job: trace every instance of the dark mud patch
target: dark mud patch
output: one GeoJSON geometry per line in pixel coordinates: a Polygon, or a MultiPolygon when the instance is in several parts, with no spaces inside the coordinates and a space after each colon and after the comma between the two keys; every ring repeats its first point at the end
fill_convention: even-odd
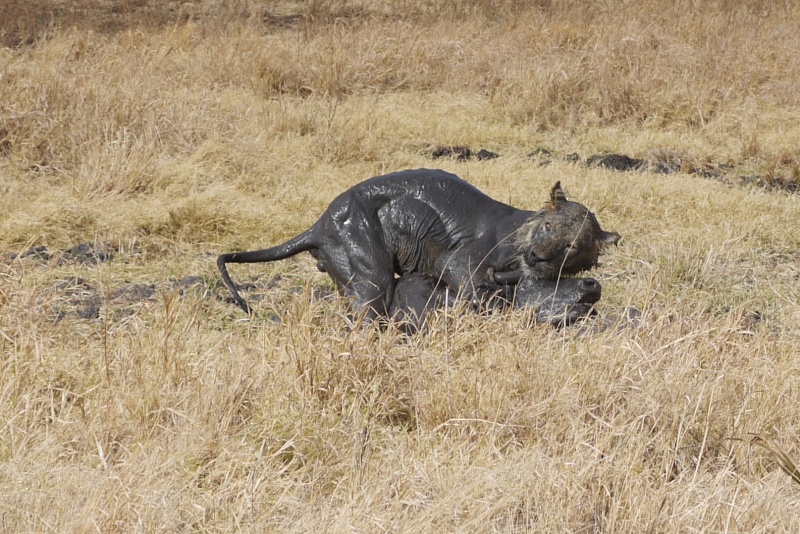
{"type": "MultiPolygon", "coordinates": [[[[276,275],[269,278],[255,276],[244,282],[235,284],[236,288],[249,303],[256,303],[272,298],[280,298],[280,294],[289,295],[301,295],[305,290],[305,284],[302,280],[286,276],[276,275]]],[[[336,294],[332,289],[322,286],[314,286],[312,290],[312,297],[316,300],[327,300],[335,298],[336,294]]],[[[215,288],[215,292],[221,296],[221,301],[239,307],[228,290],[219,283],[215,288]]]]}
{"type": "MultiPolygon", "coordinates": [[[[539,166],[546,166],[558,161],[594,168],[599,168],[622,172],[648,172],[656,174],[669,174],[678,173],[713,179],[727,183],[743,186],[758,186],[773,190],[792,192],[800,192],[800,150],[781,154],[760,165],[761,170],[752,172],[753,163],[748,162],[733,163],[729,162],[719,163],[706,158],[696,158],[686,153],[669,149],[657,149],[650,151],[646,157],[638,158],[619,153],[603,153],[584,157],[577,153],[570,153],[560,157],[547,147],[536,147],[525,156],[539,166]]],[[[461,162],[471,158],[471,152],[468,147],[441,147],[432,153],[432,157],[453,157],[461,162]]],[[[492,153],[494,157],[500,157],[492,153]]]]}
{"type": "Polygon", "coordinates": [[[155,295],[156,291],[154,284],[131,284],[114,290],[111,292],[110,300],[114,301],[135,302],[139,302],[143,300],[151,299],[155,295]]]}
{"type": "Polygon", "coordinates": [[[645,157],[637,158],[618,153],[595,154],[585,158],[575,152],[559,157],[547,148],[538,148],[528,154],[528,158],[540,165],[548,165],[556,161],[621,172],[648,172],[656,174],[669,174],[678,173],[716,180],[734,185],[763,187],[767,189],[794,192],[800,191],[800,151],[782,153],[759,165],[748,162],[716,162],[708,158],[696,158],[687,153],[666,148],[651,150],[645,157]]]}
{"type": "Polygon", "coordinates": [[[586,161],[586,165],[590,167],[600,167],[622,172],[647,170],[649,166],[645,160],[634,158],[620,154],[605,154],[603,155],[596,155],[589,157],[586,161]]]}
{"type": "Polygon", "coordinates": [[[647,158],[637,158],[617,153],[602,153],[589,156],[585,158],[577,153],[570,153],[560,158],[547,149],[539,149],[528,154],[529,158],[534,160],[540,165],[547,165],[556,161],[561,161],[593,168],[599,168],[622,172],[650,172],[658,174],[682,173],[689,174],[702,174],[710,177],[715,174],[713,167],[709,165],[700,166],[694,159],[687,156],[671,152],[661,151],[653,151],[647,158]]]}
{"type": "Polygon", "coordinates": [[[526,157],[535,161],[543,165],[548,164],[557,159],[554,153],[550,150],[546,148],[542,147],[537,147],[532,151],[528,153],[526,157]]]}
{"type": "Polygon", "coordinates": [[[113,258],[113,252],[110,246],[106,244],[100,244],[82,243],[62,252],[59,258],[59,265],[68,264],[95,265],[109,261],[113,258]]]}
{"type": "Polygon", "coordinates": [[[603,317],[596,319],[589,330],[592,334],[603,332],[609,330],[613,330],[618,332],[627,329],[636,329],[642,326],[642,320],[643,314],[638,308],[628,306],[623,308],[615,313],[613,312],[603,317]]]}
{"type": "MultiPolygon", "coordinates": [[[[328,24],[354,23],[360,20],[369,20],[381,15],[380,10],[355,7],[345,2],[208,2],[200,0],[4,0],[0,4],[0,46],[15,48],[32,45],[60,29],[73,28],[83,32],[95,32],[108,35],[134,30],[153,30],[193,22],[203,28],[215,29],[236,22],[259,23],[265,32],[291,28],[308,28],[319,23],[328,24]]],[[[398,18],[397,13],[382,16],[398,18]]]]}
{"type": "MultiPolygon", "coordinates": [[[[176,293],[180,299],[191,295],[197,299],[214,300],[236,306],[228,290],[215,278],[210,280],[201,276],[189,276],[182,278],[173,278],[161,282],[125,284],[110,288],[78,276],[71,276],[58,279],[47,292],[45,300],[49,309],[48,315],[55,321],[70,317],[86,320],[97,320],[104,316],[119,319],[133,315],[143,304],[157,302],[164,294],[176,293]]],[[[252,277],[246,282],[237,285],[249,302],[256,303],[273,299],[281,300],[282,296],[303,294],[304,286],[289,278],[285,279],[279,275],[270,277],[252,277]]],[[[322,287],[314,287],[312,297],[317,300],[332,300],[335,296],[334,290],[322,287]]],[[[280,321],[279,317],[275,316],[275,320],[280,321]]]]}
{"type": "Polygon", "coordinates": [[[135,312],[135,305],[145,301],[155,301],[156,289],[155,284],[145,284],[137,283],[124,285],[110,290],[104,291],[80,277],[67,277],[57,281],[51,291],[51,315],[55,321],[69,316],[73,316],[87,320],[99,318],[104,308],[112,315],[119,317],[129,316],[135,312]]]}
{"type": "MultiPolygon", "coordinates": [[[[654,149],[644,157],[639,158],[620,153],[601,153],[584,157],[577,153],[570,153],[560,157],[547,147],[538,147],[526,154],[527,158],[539,165],[548,165],[558,161],[619,172],[649,172],[657,174],[683,173],[743,185],[755,185],[794,192],[800,190],[800,153],[783,154],[767,163],[763,172],[756,174],[745,172],[745,164],[716,163],[708,159],[695,158],[688,154],[670,149],[654,149]]],[[[464,145],[431,147],[426,150],[433,160],[449,158],[461,162],[472,160],[486,160],[501,157],[496,153],[483,149],[476,151],[464,145]]]]}
{"type": "Polygon", "coordinates": [[[210,4],[198,0],[182,1],[142,0],[4,0],[0,5],[0,45],[13,48],[31,45],[60,29],[73,28],[81,31],[111,34],[132,30],[152,30],[192,21],[225,24],[235,20],[251,20],[254,16],[262,21],[265,28],[278,28],[294,26],[304,19],[296,15],[272,15],[269,6],[251,6],[238,2],[210,4]]]}
{"type": "MultiPolygon", "coordinates": [[[[250,277],[247,281],[239,283],[234,283],[237,290],[251,303],[259,302],[265,299],[268,293],[285,284],[282,284],[283,278],[279,275],[275,276],[267,279],[257,276],[250,277]]],[[[227,304],[231,304],[238,307],[238,305],[230,293],[226,288],[222,287],[220,295],[220,299],[227,304]]]]}
{"type": "Polygon", "coordinates": [[[199,276],[190,276],[180,279],[170,279],[169,282],[171,288],[177,291],[182,296],[191,292],[195,292],[205,294],[208,289],[206,280],[199,276]]]}
{"type": "Polygon", "coordinates": [[[458,161],[467,161],[473,159],[480,161],[494,159],[499,157],[497,154],[486,149],[482,149],[475,151],[466,146],[438,146],[430,150],[430,158],[437,159],[449,158],[458,161]]]}
{"type": "Polygon", "coordinates": [[[102,244],[83,243],[59,252],[50,252],[46,246],[31,247],[19,253],[11,252],[3,253],[0,258],[4,259],[6,264],[17,260],[21,260],[45,263],[55,259],[59,265],[80,265],[91,266],[110,261],[115,256],[115,249],[109,244],[102,244]]]}
{"type": "Polygon", "coordinates": [[[767,163],[764,171],[762,175],[756,176],[761,184],[767,187],[795,192],[800,191],[800,149],[784,152],[772,157],[767,163]]]}
{"type": "Polygon", "coordinates": [[[46,262],[51,259],[51,255],[48,251],[46,246],[39,246],[33,247],[19,253],[7,252],[3,255],[7,262],[19,259],[20,260],[29,260],[46,262]]]}

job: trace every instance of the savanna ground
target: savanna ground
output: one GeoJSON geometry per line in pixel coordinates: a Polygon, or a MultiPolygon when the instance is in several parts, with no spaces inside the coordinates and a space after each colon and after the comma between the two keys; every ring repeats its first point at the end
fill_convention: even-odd
{"type": "Polygon", "coordinates": [[[800,459],[800,247],[798,185],[800,153],[800,8],[795,2],[562,2],[379,0],[285,2],[3,1],[0,22],[0,532],[301,532],[800,532],[800,486],[780,468],[778,450],[800,459]],[[525,311],[485,317],[454,312],[437,317],[428,335],[404,339],[393,329],[344,329],[345,308],[308,255],[269,266],[232,266],[257,312],[251,320],[225,298],[213,260],[219,252],[273,245],[311,225],[335,194],[378,173],[427,166],[453,171],[496,198],[536,210],[555,181],[595,211],[604,227],[625,236],[593,274],[605,287],[598,318],[583,327],[559,330],[533,324],[525,311]],[[566,160],[570,154],[620,153],[672,166],[669,174],[640,170],[623,173],[566,160]],[[439,144],[488,148],[501,156],[487,161],[429,158],[439,144]],[[545,148],[555,155],[551,163],[527,155],[545,148]],[[627,306],[642,311],[636,322],[621,319],[627,306]]]}

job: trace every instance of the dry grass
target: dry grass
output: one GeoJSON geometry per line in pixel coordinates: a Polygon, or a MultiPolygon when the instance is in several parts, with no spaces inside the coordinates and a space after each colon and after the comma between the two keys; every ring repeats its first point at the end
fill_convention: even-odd
{"type": "Polygon", "coordinates": [[[731,165],[779,186],[798,182],[800,8],[789,2],[727,2],[713,9],[693,3],[552,2],[442,1],[112,2],[5,3],[0,12],[0,251],[19,252],[38,245],[55,252],[82,242],[102,244],[114,251],[113,261],[93,265],[34,256],[0,261],[0,521],[8,532],[300,531],[793,532],[800,530],[798,487],[789,476],[800,457],[799,361],[800,323],[800,207],[795,196],[775,190],[734,186],[683,174],[620,173],[557,162],[543,168],[525,156],[537,147],[567,153],[683,154],[687,161],[731,165]],[[257,317],[250,322],[222,298],[212,257],[218,252],[273,244],[309,226],[334,196],[355,182],[381,172],[435,165],[452,170],[495,197],[522,207],[537,208],[556,179],[625,239],[595,274],[605,286],[600,319],[592,328],[556,331],[531,323],[524,312],[487,318],[453,313],[435,320],[430,336],[403,340],[395,331],[343,330],[344,305],[330,295],[330,284],[308,257],[265,267],[236,266],[236,280],[258,275],[257,317]],[[487,162],[428,161],[426,149],[437,143],[487,148],[502,156],[487,162]],[[122,306],[115,290],[132,283],[155,284],[155,298],[122,306]],[[86,320],[69,311],[91,287],[100,311],[86,320]],[[627,305],[643,311],[639,324],[613,323],[627,305]],[[169,279],[199,275],[206,286],[183,291],[169,279]]]}

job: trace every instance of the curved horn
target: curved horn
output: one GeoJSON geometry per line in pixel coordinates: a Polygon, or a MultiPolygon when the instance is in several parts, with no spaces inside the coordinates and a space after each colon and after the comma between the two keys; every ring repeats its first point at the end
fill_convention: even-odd
{"type": "Polygon", "coordinates": [[[557,181],[551,190],[550,195],[551,203],[554,207],[558,207],[559,204],[568,201],[561,187],[560,181],[557,181]]]}

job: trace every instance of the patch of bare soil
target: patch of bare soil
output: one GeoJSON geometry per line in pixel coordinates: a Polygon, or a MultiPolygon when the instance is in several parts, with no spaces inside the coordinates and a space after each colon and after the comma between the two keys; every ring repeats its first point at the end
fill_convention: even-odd
{"type": "MultiPolygon", "coordinates": [[[[749,165],[744,163],[718,163],[705,159],[697,158],[685,153],[669,149],[655,149],[650,151],[646,157],[638,158],[616,153],[601,153],[584,158],[579,154],[573,153],[560,157],[547,148],[539,147],[528,153],[527,157],[539,165],[547,165],[558,160],[576,164],[622,172],[649,172],[661,174],[683,173],[739,185],[754,185],[771,189],[792,192],[800,192],[800,151],[786,152],[772,158],[757,172],[752,172],[749,165]]],[[[433,147],[429,152],[431,159],[449,158],[462,162],[472,159],[483,160],[500,157],[499,155],[484,149],[476,152],[465,145],[433,147]]]]}
{"type": "Polygon", "coordinates": [[[432,159],[450,158],[459,161],[466,161],[471,159],[475,159],[479,161],[498,158],[497,154],[486,149],[482,149],[475,151],[465,146],[438,146],[431,150],[430,155],[432,159]]]}
{"type": "Polygon", "coordinates": [[[0,259],[5,260],[6,263],[16,260],[26,260],[43,262],[47,262],[56,257],[59,265],[66,265],[70,264],[81,265],[95,265],[106,262],[112,259],[114,254],[114,248],[108,244],[102,244],[82,243],[61,252],[51,253],[46,246],[40,246],[32,247],[19,253],[9,252],[0,255],[0,259]]]}
{"type": "Polygon", "coordinates": [[[218,292],[209,292],[207,280],[197,276],[190,276],[179,279],[172,279],[158,283],[132,283],[109,289],[103,288],[80,277],[70,276],[58,280],[48,292],[51,316],[55,321],[71,316],[87,320],[99,319],[104,312],[119,318],[132,315],[141,303],[157,301],[159,291],[177,291],[179,295],[183,296],[190,292],[197,292],[204,298],[221,298],[218,292]]]}
{"type": "MultiPolygon", "coordinates": [[[[176,292],[180,298],[192,294],[202,299],[212,299],[235,306],[234,300],[218,278],[211,280],[195,275],[145,283],[125,284],[113,287],[105,287],[79,276],[70,276],[59,279],[45,292],[40,302],[44,307],[44,313],[56,321],[70,316],[88,320],[99,319],[103,313],[110,314],[118,318],[132,315],[141,303],[157,301],[160,293],[176,292]]],[[[24,261],[28,266],[78,266],[90,268],[113,259],[115,250],[110,244],[82,243],[63,251],[51,251],[45,246],[31,247],[19,253],[11,252],[0,253],[0,264],[11,264],[24,261]]],[[[276,291],[286,293],[301,293],[304,289],[294,281],[278,275],[269,277],[255,276],[237,286],[250,302],[256,303],[267,299],[270,294],[274,296],[276,291]]],[[[332,290],[320,287],[313,290],[315,298],[319,300],[335,298],[332,290]]]]}
{"type": "MultiPolygon", "coordinates": [[[[80,31],[90,31],[107,34],[134,29],[153,29],[192,21],[213,20],[215,24],[224,24],[230,21],[256,19],[267,28],[282,28],[294,26],[307,21],[308,16],[297,13],[280,13],[273,2],[262,3],[228,2],[210,3],[199,0],[165,1],[156,0],[3,0],[0,4],[0,46],[15,48],[33,44],[55,30],[74,28],[80,31]]],[[[0,135],[0,153],[2,150],[2,135],[0,135]]],[[[313,5],[305,10],[313,13],[313,5]]]]}
{"type": "Polygon", "coordinates": [[[58,280],[50,292],[51,313],[53,320],[59,320],[70,315],[83,319],[89,320],[99,318],[104,307],[118,317],[130,316],[135,310],[134,305],[147,300],[153,300],[156,293],[155,284],[130,284],[105,292],[80,277],[73,276],[58,280]]]}
{"type": "MultiPolygon", "coordinates": [[[[202,299],[212,299],[235,306],[236,304],[225,287],[216,279],[210,281],[200,276],[192,276],[149,283],[134,283],[108,288],[78,276],[69,276],[57,280],[45,295],[45,312],[55,321],[70,317],[88,320],[100,319],[103,315],[112,316],[118,319],[132,315],[144,303],[157,301],[160,294],[176,292],[180,298],[192,294],[202,299]]],[[[279,276],[269,278],[253,277],[247,282],[236,286],[239,290],[245,292],[249,301],[258,302],[266,298],[267,294],[276,290],[293,293],[302,292],[302,288],[285,281],[279,276]]],[[[320,288],[315,290],[315,296],[320,299],[332,298],[332,291],[320,288]]]]}
{"type": "Polygon", "coordinates": [[[117,1],[89,0],[70,1],[64,0],[7,0],[0,3],[0,46],[17,47],[32,44],[55,29],[75,28],[103,33],[111,33],[130,28],[159,26],[178,20],[181,2],[161,2],[142,0],[117,1]]]}

